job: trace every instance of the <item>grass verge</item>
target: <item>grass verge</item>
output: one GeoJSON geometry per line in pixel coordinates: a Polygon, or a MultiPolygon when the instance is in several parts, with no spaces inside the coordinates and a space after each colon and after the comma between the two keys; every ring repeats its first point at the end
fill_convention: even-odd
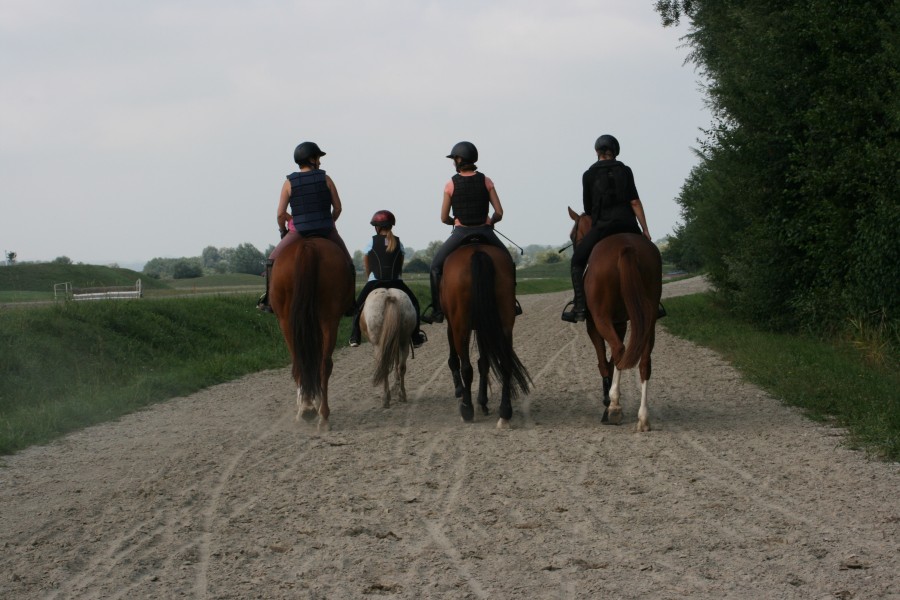
{"type": "Polygon", "coordinates": [[[749,380],[788,404],[802,408],[810,418],[847,428],[850,446],[893,461],[900,460],[900,381],[895,357],[880,365],[867,360],[864,354],[849,345],[794,335],[784,335],[761,331],[730,316],[710,293],[666,299],[665,303],[670,315],[660,322],[669,332],[719,352],[749,380]]]}
{"type": "MultiPolygon", "coordinates": [[[[223,295],[171,300],[153,300],[62,303],[51,306],[0,312],[0,454],[10,454],[31,445],[45,443],[78,428],[118,417],[151,404],[185,394],[256,371],[285,366],[291,361],[275,317],[255,310],[256,295],[223,295]]],[[[349,319],[343,319],[339,339],[345,341],[349,334],[349,319]]]]}

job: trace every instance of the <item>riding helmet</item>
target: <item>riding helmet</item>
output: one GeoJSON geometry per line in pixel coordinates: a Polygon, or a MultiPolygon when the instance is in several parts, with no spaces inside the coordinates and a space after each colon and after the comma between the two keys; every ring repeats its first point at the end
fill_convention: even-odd
{"type": "Polygon", "coordinates": [[[396,223],[396,219],[392,212],[385,210],[378,210],[373,216],[370,223],[372,226],[381,227],[393,227],[396,223]]]}
{"type": "Polygon", "coordinates": [[[322,151],[316,143],[309,141],[300,143],[295,149],[294,154],[294,161],[299,165],[301,165],[308,162],[311,158],[324,156],[326,153],[322,151]]]}
{"type": "Polygon", "coordinates": [[[466,141],[461,141],[454,145],[450,153],[446,158],[452,158],[459,157],[466,163],[475,164],[478,160],[478,151],[473,143],[466,141]]]}
{"type": "Polygon", "coordinates": [[[620,152],[620,147],[619,143],[615,137],[608,134],[601,135],[595,142],[594,149],[598,152],[607,149],[611,150],[615,156],[618,156],[620,152]]]}

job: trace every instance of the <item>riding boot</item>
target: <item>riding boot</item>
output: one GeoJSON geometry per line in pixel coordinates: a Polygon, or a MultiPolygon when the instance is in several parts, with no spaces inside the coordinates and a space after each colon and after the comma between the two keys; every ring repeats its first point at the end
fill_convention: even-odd
{"type": "Polygon", "coordinates": [[[258,299],[257,308],[263,312],[272,313],[273,311],[269,303],[268,297],[269,293],[269,285],[272,269],[274,263],[274,259],[267,259],[265,269],[265,293],[258,299]]]}
{"type": "Polygon", "coordinates": [[[361,340],[361,336],[360,321],[361,311],[355,311],[352,322],[351,331],[349,342],[350,347],[359,347],[361,340]]]}
{"type": "Polygon", "coordinates": [[[431,274],[431,292],[432,300],[431,307],[432,309],[430,314],[424,314],[421,316],[421,320],[428,324],[441,323],[444,321],[444,316],[440,304],[440,290],[441,274],[433,272],[431,274]]]}
{"type": "MultiPolygon", "coordinates": [[[[355,317],[358,323],[359,313],[361,311],[361,307],[358,312],[357,307],[355,301],[343,314],[344,317],[355,317]]],[[[351,281],[355,290],[356,283],[356,269],[352,261],[349,264],[350,281],[351,281]]]]}
{"type": "Polygon", "coordinates": [[[587,311],[584,291],[583,278],[583,268],[572,266],[571,273],[574,295],[572,311],[564,311],[561,316],[562,320],[573,323],[585,320],[587,311]]]}
{"type": "MultiPolygon", "coordinates": [[[[523,314],[522,308],[517,298],[515,300],[515,304],[514,315],[518,316],[523,314]]],[[[516,267],[513,263],[513,270],[514,290],[517,285],[516,276],[516,267]]]]}

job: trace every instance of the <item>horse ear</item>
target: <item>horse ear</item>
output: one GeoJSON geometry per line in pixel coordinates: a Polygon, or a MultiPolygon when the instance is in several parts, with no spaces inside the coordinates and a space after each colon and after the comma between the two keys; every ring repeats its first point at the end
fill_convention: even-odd
{"type": "Polygon", "coordinates": [[[570,217],[573,221],[577,221],[579,219],[579,215],[569,207],[567,207],[568,209],[568,213],[570,217]]]}

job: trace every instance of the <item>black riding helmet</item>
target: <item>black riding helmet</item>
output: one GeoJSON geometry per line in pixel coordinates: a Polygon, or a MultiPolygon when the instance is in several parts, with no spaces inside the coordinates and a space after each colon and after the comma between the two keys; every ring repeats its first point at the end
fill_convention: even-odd
{"type": "Polygon", "coordinates": [[[618,156],[620,152],[620,147],[619,143],[615,137],[605,133],[596,139],[594,146],[595,151],[599,152],[602,150],[611,150],[615,156],[618,156]]]}
{"type": "Polygon", "coordinates": [[[466,141],[461,141],[454,145],[450,153],[446,158],[453,158],[458,157],[462,159],[463,163],[472,164],[476,163],[478,160],[478,151],[473,143],[466,141]]]}
{"type": "Polygon", "coordinates": [[[300,143],[295,149],[294,154],[294,160],[299,166],[310,165],[310,159],[323,156],[327,154],[322,151],[316,143],[309,141],[300,143]]]}

